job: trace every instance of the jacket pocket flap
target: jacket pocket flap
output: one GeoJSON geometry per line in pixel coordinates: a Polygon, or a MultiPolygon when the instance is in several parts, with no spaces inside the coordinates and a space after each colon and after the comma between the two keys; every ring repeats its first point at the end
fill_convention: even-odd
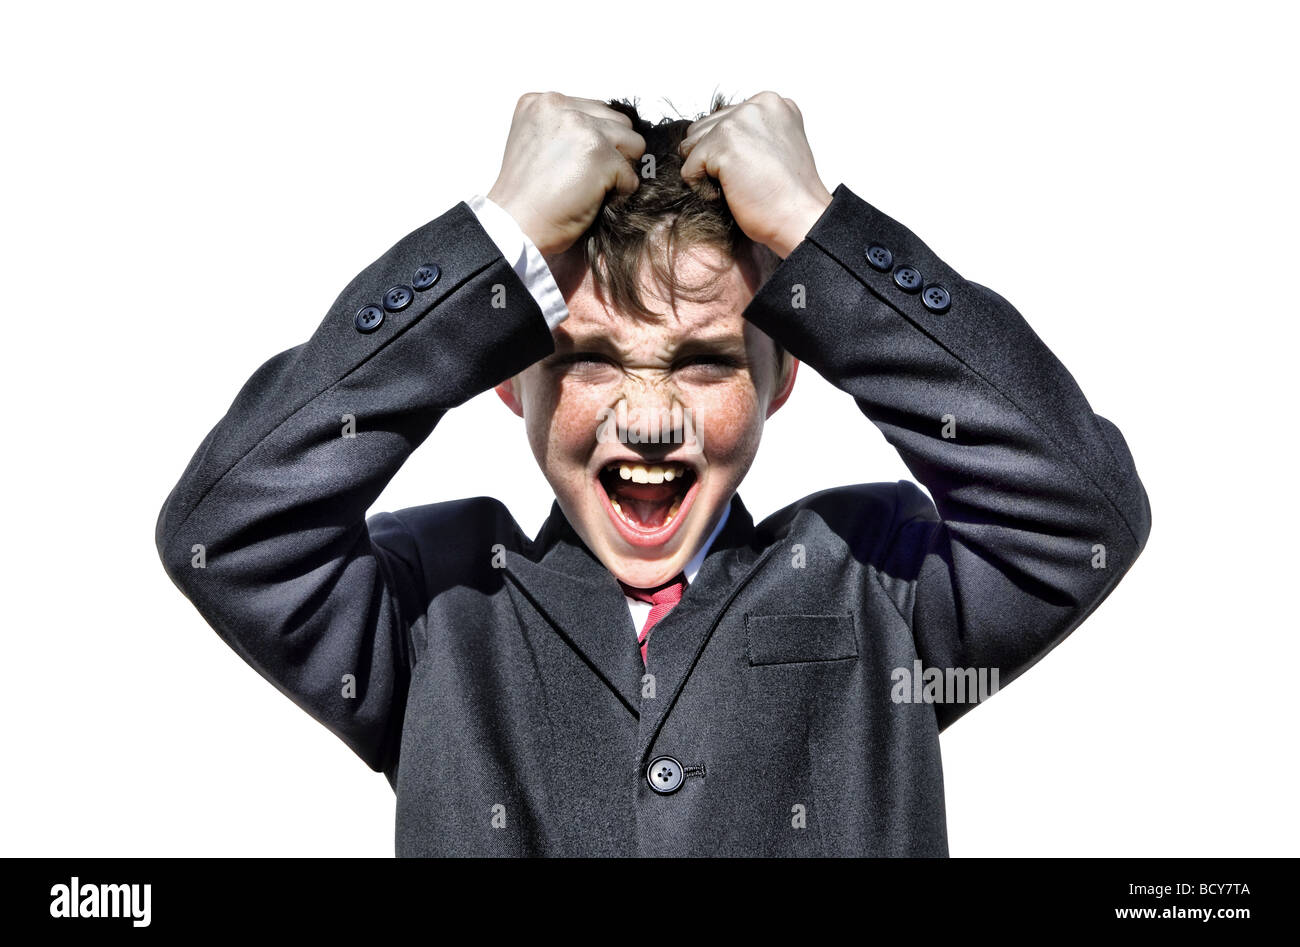
{"type": "Polygon", "coordinates": [[[848,615],[747,615],[745,620],[747,636],[748,659],[750,666],[839,660],[856,657],[858,653],[852,617],[848,615]]]}

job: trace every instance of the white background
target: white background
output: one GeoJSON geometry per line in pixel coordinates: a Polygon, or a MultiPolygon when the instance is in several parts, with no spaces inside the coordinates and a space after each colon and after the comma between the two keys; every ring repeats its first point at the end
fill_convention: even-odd
{"type": "MultiPolygon", "coordinates": [[[[821,173],[907,225],[958,272],[1007,296],[1072,372],[1096,410],[1123,430],[1152,501],[1154,529],[1144,556],[1092,618],[1037,666],[941,737],[953,855],[1296,855],[1295,621],[1297,250],[1295,25],[1282,4],[1077,4],[801,3],[787,4],[358,4],[58,4],[6,6],[0,33],[4,117],[2,239],[4,326],[3,738],[0,747],[0,854],[51,855],[392,855],[394,796],[386,781],[238,659],[166,578],[152,543],[155,515],[192,453],[257,365],[308,337],[347,281],[404,235],[494,182],[514,100],[525,90],[639,97],[652,114],[698,113],[716,89],[741,98],[771,88],[799,103],[821,173]]],[[[792,400],[773,420],[742,495],[757,518],[822,487],[911,476],[851,400],[805,369],[792,400]]],[[[502,499],[531,534],[551,502],[516,419],[490,393],[451,413],[393,481],[375,510],[488,493],[502,499]]]]}

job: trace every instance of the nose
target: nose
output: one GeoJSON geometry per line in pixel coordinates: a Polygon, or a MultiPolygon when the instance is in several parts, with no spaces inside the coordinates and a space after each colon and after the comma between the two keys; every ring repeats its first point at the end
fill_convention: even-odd
{"type": "Polygon", "coordinates": [[[694,440],[689,407],[683,403],[679,393],[671,383],[631,377],[623,387],[612,412],[617,421],[616,429],[619,442],[634,447],[645,445],[650,448],[647,453],[666,453],[679,446],[688,446],[694,440]]]}

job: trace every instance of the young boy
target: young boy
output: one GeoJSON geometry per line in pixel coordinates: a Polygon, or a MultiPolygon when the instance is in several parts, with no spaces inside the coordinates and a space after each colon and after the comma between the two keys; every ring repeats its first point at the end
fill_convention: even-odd
{"type": "Polygon", "coordinates": [[[520,99],[495,187],[406,236],[345,287],[313,337],[260,367],[195,455],[158,519],[157,545],[168,572],[226,643],[394,785],[397,855],[947,855],[939,733],[976,703],[1042,658],[1103,601],[1146,544],[1150,506],[1120,430],[1093,412],[1071,376],[1003,297],[958,275],[907,229],[840,185],[833,194],[821,184],[795,103],[767,91],[691,122],[644,123],[631,105],[545,94],[520,99]],[[852,396],[935,500],[908,481],[838,487],[811,494],[755,525],[736,492],[758,449],[764,421],[789,397],[799,359],[852,396]],[[523,424],[556,503],[532,541],[499,501],[479,496],[365,518],[386,483],[448,410],[493,387],[523,424]]]}

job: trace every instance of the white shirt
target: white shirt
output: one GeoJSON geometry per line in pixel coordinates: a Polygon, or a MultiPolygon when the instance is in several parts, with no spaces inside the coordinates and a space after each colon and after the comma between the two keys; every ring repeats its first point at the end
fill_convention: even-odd
{"type": "MultiPolygon", "coordinates": [[[[540,251],[508,212],[485,196],[475,195],[467,203],[482,226],[538,304],[549,328],[553,331],[569,314],[564,299],[540,251]]],[[[709,536],[683,569],[688,585],[692,583],[714,541],[729,518],[730,500],[709,536]]],[[[652,604],[625,596],[633,621],[635,631],[639,636],[652,604]]]]}
{"type": "Polygon", "coordinates": [[[484,196],[475,194],[467,203],[480,223],[537,302],[548,325],[552,330],[569,315],[564,299],[540,251],[508,212],[484,196]]]}

